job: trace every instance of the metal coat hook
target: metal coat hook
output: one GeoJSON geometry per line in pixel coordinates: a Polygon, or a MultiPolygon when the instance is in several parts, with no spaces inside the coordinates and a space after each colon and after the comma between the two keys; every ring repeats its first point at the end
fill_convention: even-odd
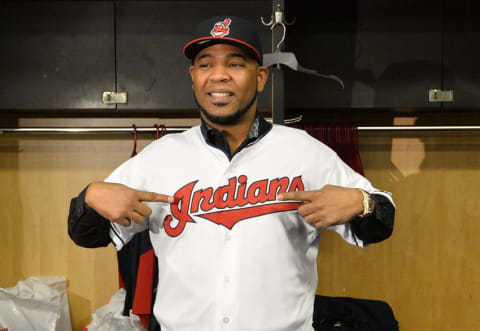
{"type": "Polygon", "coordinates": [[[296,20],[295,16],[291,22],[287,22],[284,18],[284,13],[281,9],[280,4],[277,4],[277,7],[274,12],[271,18],[270,22],[266,23],[263,17],[261,17],[261,22],[266,26],[270,26],[271,31],[272,30],[278,25],[280,25],[283,29],[282,37],[278,44],[276,46],[276,51],[280,51],[280,48],[283,43],[285,39],[286,33],[286,28],[285,24],[288,25],[293,25],[296,20]]]}

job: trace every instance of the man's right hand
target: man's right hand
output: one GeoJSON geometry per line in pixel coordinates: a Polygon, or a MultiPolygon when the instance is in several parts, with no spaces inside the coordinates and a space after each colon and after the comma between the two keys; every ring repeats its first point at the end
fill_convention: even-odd
{"type": "Polygon", "coordinates": [[[85,198],[86,204],[103,217],[111,221],[127,226],[133,221],[137,223],[141,223],[145,216],[151,215],[152,211],[145,202],[158,202],[171,203],[175,200],[172,196],[151,192],[140,191],[133,189],[121,184],[101,182],[95,182],[90,184],[87,190],[85,198]]]}

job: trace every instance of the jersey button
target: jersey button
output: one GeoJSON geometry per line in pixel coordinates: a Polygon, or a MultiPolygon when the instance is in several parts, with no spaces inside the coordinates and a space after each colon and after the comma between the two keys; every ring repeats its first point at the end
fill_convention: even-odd
{"type": "Polygon", "coordinates": [[[224,317],[223,319],[223,323],[226,324],[228,324],[230,320],[228,317],[224,317]]]}

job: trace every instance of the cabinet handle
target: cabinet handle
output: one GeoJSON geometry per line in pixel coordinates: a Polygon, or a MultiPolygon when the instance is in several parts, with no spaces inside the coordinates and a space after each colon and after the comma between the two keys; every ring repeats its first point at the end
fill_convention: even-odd
{"type": "Polygon", "coordinates": [[[103,103],[106,104],[126,104],[127,102],[127,92],[103,92],[103,103]]]}
{"type": "Polygon", "coordinates": [[[443,91],[439,89],[430,89],[429,92],[429,102],[452,102],[454,101],[453,90],[447,90],[443,91]]]}

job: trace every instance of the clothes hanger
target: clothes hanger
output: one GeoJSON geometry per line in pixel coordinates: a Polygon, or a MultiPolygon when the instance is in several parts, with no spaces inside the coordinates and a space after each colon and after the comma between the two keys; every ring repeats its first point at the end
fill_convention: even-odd
{"type": "Polygon", "coordinates": [[[278,25],[283,28],[282,38],[276,46],[274,53],[263,54],[263,65],[269,67],[277,64],[277,68],[280,69],[280,65],[284,65],[295,71],[313,75],[335,81],[341,85],[342,89],[344,88],[344,82],[338,77],[331,74],[322,74],[314,70],[305,68],[300,65],[294,53],[290,52],[282,52],[281,47],[284,42],[286,34],[286,25],[284,24],[291,25],[295,23],[295,19],[291,22],[286,22],[283,17],[283,12],[278,4],[273,16],[270,21],[267,24],[261,16],[262,25],[270,26],[271,31],[278,25]]]}
{"type": "Polygon", "coordinates": [[[278,51],[278,52],[268,54],[264,54],[263,59],[264,66],[280,65],[281,64],[286,66],[295,71],[313,75],[335,81],[340,84],[341,87],[344,88],[344,84],[342,80],[338,77],[334,75],[330,74],[321,74],[314,70],[305,68],[300,65],[294,53],[288,52],[282,52],[278,51]]]}

